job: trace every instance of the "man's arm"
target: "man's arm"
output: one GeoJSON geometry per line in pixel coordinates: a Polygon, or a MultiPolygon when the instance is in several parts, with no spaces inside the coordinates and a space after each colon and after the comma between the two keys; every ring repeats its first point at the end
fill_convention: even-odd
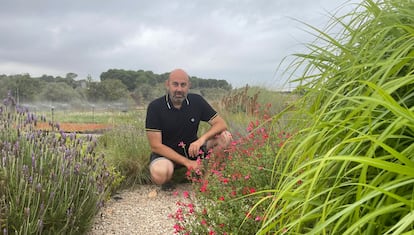
{"type": "Polygon", "coordinates": [[[195,161],[190,160],[184,156],[181,155],[169,147],[163,144],[162,143],[162,139],[161,132],[153,131],[146,131],[147,136],[151,149],[151,151],[161,156],[163,156],[171,160],[188,168],[189,169],[195,169],[199,167],[195,161]]]}
{"type": "Polygon", "coordinates": [[[218,115],[209,121],[210,126],[209,130],[199,137],[199,139],[190,144],[188,151],[190,156],[194,157],[198,155],[201,146],[206,143],[209,139],[213,138],[218,134],[219,134],[224,131],[227,130],[227,125],[224,119],[218,115]]]}

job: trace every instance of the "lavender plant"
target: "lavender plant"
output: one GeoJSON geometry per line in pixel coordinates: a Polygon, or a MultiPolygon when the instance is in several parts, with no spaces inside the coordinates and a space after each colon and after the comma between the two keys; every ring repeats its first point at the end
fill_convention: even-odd
{"type": "Polygon", "coordinates": [[[103,155],[97,156],[94,150],[97,144],[96,139],[91,135],[81,137],[74,133],[68,134],[61,132],[46,132],[35,130],[34,127],[38,118],[27,110],[17,106],[10,94],[0,107],[0,155],[0,224],[3,234],[81,234],[86,232],[90,227],[93,218],[109,195],[112,184],[116,177],[111,169],[107,166],[103,155]]]}

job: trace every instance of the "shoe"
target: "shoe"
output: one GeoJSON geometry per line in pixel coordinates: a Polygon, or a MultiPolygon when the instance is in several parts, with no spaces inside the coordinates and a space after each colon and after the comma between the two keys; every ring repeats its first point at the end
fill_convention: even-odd
{"type": "Polygon", "coordinates": [[[175,189],[175,185],[171,182],[166,182],[168,183],[165,183],[161,185],[161,189],[162,191],[166,191],[170,192],[174,190],[175,189]]]}

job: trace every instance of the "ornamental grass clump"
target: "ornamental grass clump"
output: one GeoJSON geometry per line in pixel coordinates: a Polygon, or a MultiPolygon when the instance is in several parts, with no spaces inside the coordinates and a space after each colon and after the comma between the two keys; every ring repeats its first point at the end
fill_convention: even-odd
{"type": "Polygon", "coordinates": [[[295,234],[412,234],[414,230],[414,54],[414,1],[385,0],[376,2],[367,0],[349,14],[342,17],[335,17],[330,27],[337,30],[340,25],[343,30],[334,37],[327,32],[320,31],[316,41],[309,45],[310,54],[298,54],[293,68],[305,68],[303,76],[296,81],[301,83],[299,89],[304,95],[297,107],[301,117],[304,117],[300,131],[279,152],[276,158],[288,157],[285,166],[274,168],[275,175],[274,200],[267,209],[265,218],[258,234],[280,233],[295,234]]]}
{"type": "Polygon", "coordinates": [[[138,184],[138,185],[150,183],[149,164],[149,156],[151,152],[145,133],[145,129],[142,121],[135,123],[130,123],[123,125],[118,125],[114,128],[106,132],[98,138],[99,146],[96,151],[106,154],[108,164],[115,167],[116,171],[120,173],[123,177],[118,177],[120,180],[119,188],[128,188],[138,184]]]}
{"type": "Polygon", "coordinates": [[[37,118],[26,110],[6,100],[0,108],[0,163],[0,224],[3,234],[83,234],[90,228],[93,218],[103,204],[108,198],[114,177],[112,170],[107,167],[103,155],[97,156],[94,151],[97,141],[91,134],[82,138],[74,133],[68,134],[61,132],[43,132],[34,128],[37,118]]]}

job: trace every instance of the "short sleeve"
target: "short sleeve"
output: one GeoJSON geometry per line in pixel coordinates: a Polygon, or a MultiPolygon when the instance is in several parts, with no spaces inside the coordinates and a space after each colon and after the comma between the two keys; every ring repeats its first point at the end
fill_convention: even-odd
{"type": "Polygon", "coordinates": [[[151,102],[147,109],[146,119],[145,123],[145,127],[146,131],[161,131],[161,124],[159,119],[160,115],[158,114],[159,110],[156,106],[155,102],[151,102]]]}
{"type": "Polygon", "coordinates": [[[198,96],[200,100],[199,101],[202,112],[201,113],[201,120],[207,122],[214,118],[217,114],[216,110],[212,109],[214,108],[203,98],[204,97],[198,96]]]}

